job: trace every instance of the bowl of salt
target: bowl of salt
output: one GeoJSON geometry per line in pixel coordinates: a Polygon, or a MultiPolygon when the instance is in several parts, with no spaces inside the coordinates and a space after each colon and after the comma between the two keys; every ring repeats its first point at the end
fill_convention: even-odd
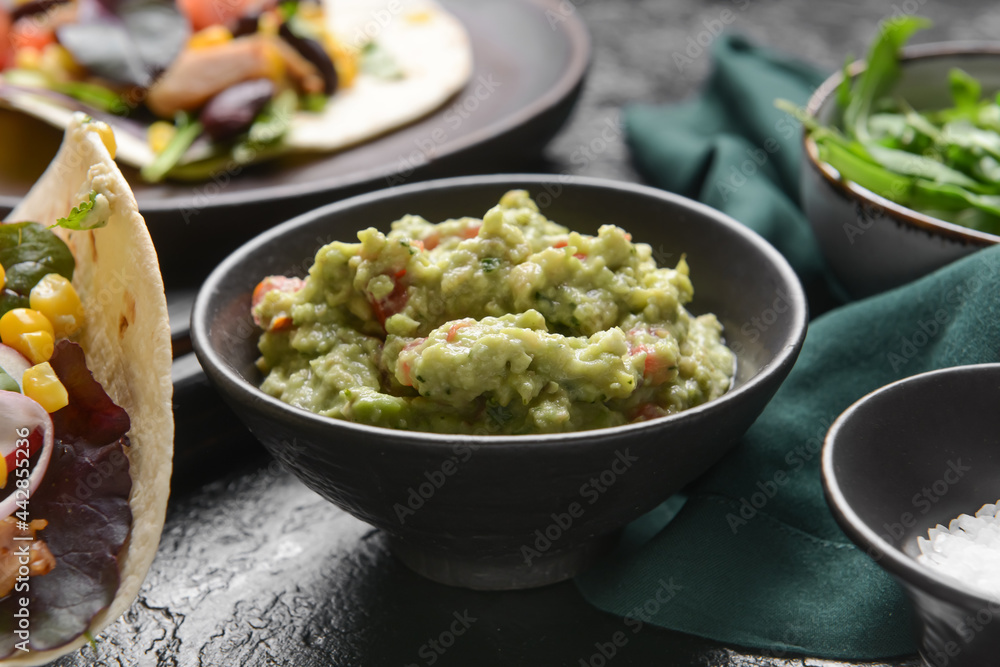
{"type": "Polygon", "coordinates": [[[822,467],[825,495],[837,521],[852,540],[902,585],[914,606],[919,651],[925,664],[934,667],[978,667],[1000,664],[1000,432],[1000,364],[983,364],[942,369],[907,378],[876,390],[847,409],[830,428],[824,446],[822,467]]]}

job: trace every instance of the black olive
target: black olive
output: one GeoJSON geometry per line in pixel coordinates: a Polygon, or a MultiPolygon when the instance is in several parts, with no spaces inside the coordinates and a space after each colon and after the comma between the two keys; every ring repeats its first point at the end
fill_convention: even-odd
{"type": "Polygon", "coordinates": [[[275,93],[274,84],[268,79],[255,79],[236,84],[222,91],[209,100],[202,109],[199,118],[207,135],[216,142],[232,138],[250,127],[256,117],[275,93]]]}
{"type": "Polygon", "coordinates": [[[54,7],[61,4],[66,4],[70,0],[29,0],[29,1],[15,6],[11,11],[10,18],[12,23],[22,18],[45,12],[54,7]]]}
{"type": "Polygon", "coordinates": [[[254,15],[242,16],[232,23],[232,34],[234,38],[256,33],[258,29],[259,19],[259,15],[254,15]]]}
{"type": "Polygon", "coordinates": [[[280,36],[307,60],[317,68],[324,80],[324,91],[325,95],[331,95],[336,91],[338,84],[338,76],[334,65],[329,55],[320,43],[313,39],[296,35],[286,22],[281,25],[279,31],[280,36]]]}

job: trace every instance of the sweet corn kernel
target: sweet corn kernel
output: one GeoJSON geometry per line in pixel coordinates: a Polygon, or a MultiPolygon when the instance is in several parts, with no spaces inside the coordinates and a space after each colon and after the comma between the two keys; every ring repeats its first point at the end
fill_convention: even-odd
{"type": "Polygon", "coordinates": [[[167,146],[176,134],[176,126],[169,122],[165,121],[156,121],[147,129],[147,141],[150,148],[155,154],[160,154],[167,146]]]}
{"type": "Polygon", "coordinates": [[[434,13],[429,10],[421,10],[412,12],[406,15],[406,19],[411,23],[417,24],[429,22],[434,17],[434,13]]]}
{"type": "Polygon", "coordinates": [[[30,307],[44,315],[52,325],[54,336],[60,338],[70,336],[80,330],[84,322],[84,313],[80,298],[71,282],[60,274],[51,273],[44,276],[32,289],[29,297],[30,307]]]}
{"type": "Polygon", "coordinates": [[[358,50],[340,42],[328,33],[325,37],[324,43],[327,51],[333,61],[338,77],[338,89],[348,88],[353,84],[359,69],[359,57],[358,50]]]}
{"type": "Polygon", "coordinates": [[[35,70],[40,69],[41,63],[41,54],[39,50],[32,46],[23,46],[15,50],[15,66],[22,69],[35,70]]]}
{"type": "Polygon", "coordinates": [[[6,284],[6,274],[5,270],[1,264],[0,267],[0,291],[4,288],[6,284]]]}
{"type": "Polygon", "coordinates": [[[43,362],[23,371],[22,383],[25,396],[38,402],[48,413],[52,413],[68,405],[68,393],[53,369],[48,362],[43,362]]]}
{"type": "Polygon", "coordinates": [[[277,36],[282,21],[275,11],[266,11],[259,16],[258,23],[258,32],[267,35],[277,36]]]}
{"type": "Polygon", "coordinates": [[[193,50],[209,48],[227,43],[233,39],[233,35],[229,29],[222,25],[212,25],[201,30],[190,36],[188,43],[188,47],[193,50]]]}
{"type": "Polygon", "coordinates": [[[37,331],[21,334],[19,343],[11,346],[18,350],[33,364],[38,364],[46,361],[50,359],[54,351],[54,338],[52,334],[46,331],[37,331]]]}
{"type": "Polygon", "coordinates": [[[41,70],[55,80],[64,81],[83,72],[82,68],[78,65],[69,51],[59,43],[52,43],[45,46],[41,52],[39,66],[41,70]]]}
{"type": "Polygon", "coordinates": [[[272,37],[264,45],[264,52],[266,60],[266,77],[279,84],[284,78],[286,69],[285,66],[285,61],[277,42],[278,37],[272,37]]]}
{"type": "Polygon", "coordinates": [[[0,339],[4,344],[14,348],[34,364],[46,361],[51,356],[54,344],[54,335],[52,325],[46,317],[36,310],[25,308],[15,308],[4,314],[0,319],[0,339]]]}
{"type": "Polygon", "coordinates": [[[111,158],[115,159],[117,145],[113,132],[109,125],[101,121],[91,121],[90,126],[97,132],[109,153],[111,158]]]}

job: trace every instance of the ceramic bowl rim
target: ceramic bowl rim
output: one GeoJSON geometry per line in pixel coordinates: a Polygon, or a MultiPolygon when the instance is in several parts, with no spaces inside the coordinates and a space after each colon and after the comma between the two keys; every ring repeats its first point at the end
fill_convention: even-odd
{"type": "Polygon", "coordinates": [[[299,215],[264,232],[244,243],[215,268],[199,289],[191,314],[191,337],[195,352],[206,374],[242,405],[249,406],[264,416],[282,423],[296,422],[314,429],[345,429],[363,437],[377,438],[381,444],[419,445],[449,447],[458,442],[485,445],[503,444],[506,450],[543,444],[547,447],[602,441],[609,437],[621,439],[657,429],[669,423],[692,419],[724,409],[729,403],[751,393],[793,362],[801,348],[807,329],[808,307],[803,287],[787,260],[766,240],[729,216],[704,204],[649,186],[598,178],[549,174],[513,174],[463,176],[431,180],[371,192],[328,204],[299,215]],[[252,252],[322,218],[389,198],[405,197],[415,192],[440,191],[470,186],[543,185],[554,183],[620,191],[631,195],[662,200],[689,210],[698,215],[713,218],[752,245],[769,261],[782,281],[789,287],[790,333],[773,358],[748,380],[719,398],[676,414],[638,423],[565,433],[510,435],[464,435],[402,430],[361,424],[322,416],[287,404],[245,381],[209,343],[210,305],[221,281],[252,252]]]}
{"type": "Polygon", "coordinates": [[[907,584],[930,595],[964,608],[972,603],[978,608],[1000,608],[1000,599],[991,600],[961,581],[946,576],[920,563],[897,546],[888,542],[857,515],[842,491],[835,465],[836,452],[841,431],[869,401],[884,394],[896,392],[905,387],[920,384],[935,376],[982,372],[987,370],[1000,372],[1000,362],[957,366],[929,371],[895,381],[870,392],[852,404],[832,424],[824,441],[821,462],[821,475],[826,500],[837,521],[858,547],[870,555],[873,550],[883,555],[875,563],[907,584]]]}
{"type": "MultiPolygon", "coordinates": [[[[842,180],[839,173],[835,168],[819,159],[818,148],[810,133],[804,128],[802,133],[803,155],[812,169],[819,173],[826,183],[836,191],[850,199],[859,200],[879,209],[889,212],[893,217],[913,227],[963,243],[984,246],[1000,243],[1000,236],[976,230],[930,216],[891,201],[853,182],[842,180]]],[[[900,59],[904,64],[911,61],[968,56],[1000,57],[1000,43],[984,41],[950,41],[914,45],[903,49],[900,59]]],[[[806,112],[813,118],[835,93],[843,78],[843,70],[838,70],[828,77],[813,93],[806,104],[806,112]]],[[[855,77],[867,67],[865,61],[855,61],[848,68],[850,76],[855,77]]]]}

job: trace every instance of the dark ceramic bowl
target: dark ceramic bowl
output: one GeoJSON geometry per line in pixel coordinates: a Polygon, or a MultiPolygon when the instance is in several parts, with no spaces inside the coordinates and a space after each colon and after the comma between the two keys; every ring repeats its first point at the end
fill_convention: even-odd
{"type": "Polygon", "coordinates": [[[1000,601],[989,601],[970,587],[926,567],[913,558],[920,553],[916,540],[938,524],[946,525],[960,514],[974,514],[982,505],[995,502],[1000,496],[1000,363],[946,369],[918,375],[886,386],[860,399],[839,417],[828,432],[823,453],[823,478],[828,501],[838,521],[849,537],[901,583],[915,605],[920,652],[927,664],[954,667],[980,667],[997,664],[1000,653],[1000,601]]]}
{"type": "Polygon", "coordinates": [[[388,533],[396,555],[413,569],[439,582],[481,589],[525,588],[567,579],[589,566],[615,541],[616,531],[702,474],[729,449],[757,417],[788,372],[799,351],[806,330],[807,310],[801,286],[787,262],[759,236],[712,208],[651,188],[600,180],[550,176],[501,175],[468,177],[420,183],[361,196],[306,213],[242,245],[210,275],[197,297],[192,316],[192,340],[200,362],[227,402],[274,456],[323,497],[388,533]],[[412,212],[433,221],[485,213],[511,188],[527,188],[548,217],[574,229],[594,234],[602,223],[616,223],[653,248],[659,262],[673,264],[686,252],[696,290],[693,311],[717,313],[739,358],[735,387],[721,398],[677,415],[619,427],[575,433],[531,436],[460,436],[393,430],[324,418],[290,406],[257,390],[261,377],[254,365],[258,334],[249,315],[251,293],[258,280],[269,274],[304,275],[319,247],[332,240],[354,240],[357,230],[372,225],[387,231],[390,222],[412,212]]]}
{"type": "MultiPolygon", "coordinates": [[[[804,134],[801,187],[802,204],[834,276],[851,297],[863,297],[910,282],[978,249],[1000,242],[1000,237],[947,222],[902,206],[852,182],[841,180],[838,170],[819,160],[816,144],[808,134],[804,134]]],[[[988,96],[1000,91],[1000,47],[995,43],[958,43],[917,45],[904,50],[901,76],[895,90],[916,109],[941,108],[950,100],[948,72],[955,66],[963,69],[982,82],[984,95],[988,96]]],[[[842,118],[835,98],[842,75],[839,71],[826,80],[813,94],[806,109],[823,124],[838,125],[842,118]]],[[[863,63],[856,63],[850,72],[856,77],[863,69],[863,63]]]]}

